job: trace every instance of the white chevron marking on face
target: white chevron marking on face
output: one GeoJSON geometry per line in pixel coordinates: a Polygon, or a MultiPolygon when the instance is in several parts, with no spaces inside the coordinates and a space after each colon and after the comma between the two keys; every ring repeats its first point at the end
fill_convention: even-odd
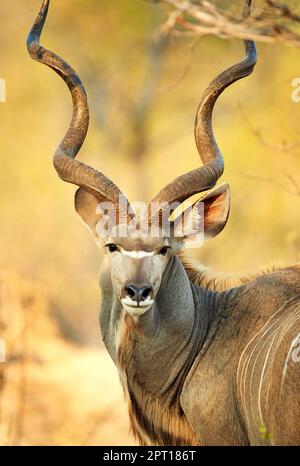
{"type": "Polygon", "coordinates": [[[130,251],[123,249],[121,250],[122,254],[129,256],[133,258],[138,258],[136,259],[147,257],[153,256],[156,253],[154,252],[148,252],[140,250],[139,251],[135,250],[130,251]]]}

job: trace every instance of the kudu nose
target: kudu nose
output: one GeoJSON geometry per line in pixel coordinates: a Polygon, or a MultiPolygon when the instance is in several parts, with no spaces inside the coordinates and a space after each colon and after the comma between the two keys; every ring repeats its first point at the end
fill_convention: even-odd
{"type": "Polygon", "coordinates": [[[148,285],[141,286],[139,287],[133,284],[128,284],[125,288],[125,290],[127,294],[133,301],[137,301],[137,303],[141,302],[145,300],[150,296],[152,289],[152,287],[148,285]]]}

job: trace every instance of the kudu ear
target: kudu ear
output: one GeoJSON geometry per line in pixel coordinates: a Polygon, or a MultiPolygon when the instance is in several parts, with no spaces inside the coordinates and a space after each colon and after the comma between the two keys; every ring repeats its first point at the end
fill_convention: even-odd
{"type": "Polygon", "coordinates": [[[230,208],[230,189],[228,183],[223,183],[212,190],[186,209],[179,219],[174,221],[174,235],[179,237],[181,236],[183,240],[190,240],[203,231],[205,240],[217,236],[222,231],[226,224],[228,219],[230,208]]]}
{"type": "Polygon", "coordinates": [[[223,230],[226,225],[229,216],[230,208],[230,188],[228,183],[223,183],[211,191],[197,202],[194,207],[195,208],[199,201],[204,204],[204,235],[205,239],[215,237],[223,230]]]}
{"type": "Polygon", "coordinates": [[[95,196],[82,188],[80,188],[76,191],[75,198],[75,207],[76,211],[86,225],[91,231],[96,238],[97,236],[96,226],[100,218],[100,214],[97,211],[97,207],[99,203],[95,196]]]}

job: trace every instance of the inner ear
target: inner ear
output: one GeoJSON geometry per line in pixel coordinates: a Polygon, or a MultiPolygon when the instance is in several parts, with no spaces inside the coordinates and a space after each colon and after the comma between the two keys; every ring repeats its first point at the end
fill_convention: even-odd
{"type": "Polygon", "coordinates": [[[184,240],[189,240],[204,231],[204,238],[206,239],[214,237],[221,232],[226,225],[230,209],[230,189],[228,183],[224,183],[212,190],[190,206],[171,223],[172,231],[174,235],[180,237],[184,240]]]}
{"type": "Polygon", "coordinates": [[[205,239],[214,237],[220,233],[224,228],[227,222],[229,216],[230,208],[230,188],[228,183],[224,183],[217,187],[198,201],[204,203],[204,235],[205,239]]]}
{"type": "Polygon", "coordinates": [[[99,203],[95,196],[81,188],[76,191],[75,198],[75,207],[76,211],[79,215],[83,221],[89,228],[95,236],[97,236],[96,227],[101,215],[97,211],[97,207],[99,203]]]}

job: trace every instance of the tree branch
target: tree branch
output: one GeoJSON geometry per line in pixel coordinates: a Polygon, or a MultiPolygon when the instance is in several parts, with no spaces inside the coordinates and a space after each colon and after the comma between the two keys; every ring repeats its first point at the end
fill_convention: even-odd
{"type": "Polygon", "coordinates": [[[164,4],[168,6],[167,20],[160,26],[160,33],[178,36],[184,36],[197,37],[210,34],[226,39],[235,38],[252,40],[270,43],[284,43],[298,47],[300,47],[300,15],[289,6],[289,0],[283,3],[272,0],[260,0],[259,4],[252,10],[251,16],[243,21],[236,9],[231,7],[228,9],[217,7],[215,1],[201,0],[160,0],[159,3],[164,4]]]}

